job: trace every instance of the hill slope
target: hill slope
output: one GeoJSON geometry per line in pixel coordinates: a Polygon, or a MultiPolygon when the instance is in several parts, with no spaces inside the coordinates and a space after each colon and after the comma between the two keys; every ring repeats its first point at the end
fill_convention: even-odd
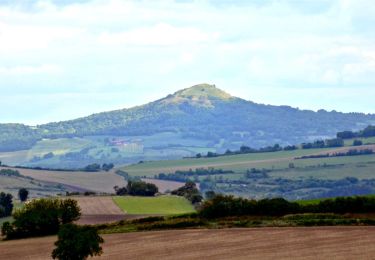
{"type": "Polygon", "coordinates": [[[284,144],[294,144],[310,140],[334,136],[338,131],[347,130],[357,130],[375,122],[375,115],[368,115],[360,113],[351,113],[329,112],[322,110],[317,112],[296,109],[288,106],[273,106],[253,103],[230,95],[212,85],[200,84],[180,91],[161,99],[141,106],[96,114],[86,117],[73,120],[40,125],[34,128],[18,124],[0,124],[0,151],[12,151],[32,148],[39,139],[50,138],[98,136],[123,137],[142,136],[141,141],[147,136],[171,133],[178,136],[178,140],[171,142],[170,136],[157,138],[159,142],[156,146],[165,145],[175,145],[208,147],[218,151],[223,151],[228,148],[236,149],[242,144],[258,147],[277,143],[284,144]],[[196,142],[204,140],[204,144],[197,145],[196,142]]]}

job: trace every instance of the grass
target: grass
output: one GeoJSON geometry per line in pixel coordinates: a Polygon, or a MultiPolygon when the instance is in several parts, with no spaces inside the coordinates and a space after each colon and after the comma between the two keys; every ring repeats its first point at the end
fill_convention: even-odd
{"type": "Polygon", "coordinates": [[[125,212],[129,214],[147,214],[174,215],[195,212],[193,205],[186,199],[182,197],[174,196],[143,197],[131,196],[117,196],[113,198],[116,204],[125,212]]]}
{"type": "MultiPolygon", "coordinates": [[[[9,221],[7,222],[11,222],[13,221],[13,217],[11,216],[8,217],[0,218],[0,229],[1,227],[3,224],[3,223],[9,221]]],[[[17,209],[21,209],[22,208],[24,204],[20,202],[17,201],[12,203],[14,204],[13,211],[17,209]]]]}
{"type": "Polygon", "coordinates": [[[352,146],[354,140],[361,140],[365,146],[365,144],[375,144],[375,137],[370,137],[366,138],[358,138],[348,139],[344,140],[345,147],[346,146],[352,146]]]}
{"type": "MultiPolygon", "coordinates": [[[[306,205],[312,205],[320,203],[322,201],[327,200],[324,198],[320,198],[322,199],[315,199],[307,200],[303,200],[295,201],[299,204],[303,206],[306,205]]],[[[375,194],[371,195],[361,195],[361,197],[364,197],[375,198],[375,194]]],[[[355,197],[354,195],[353,197],[355,197]]]]}

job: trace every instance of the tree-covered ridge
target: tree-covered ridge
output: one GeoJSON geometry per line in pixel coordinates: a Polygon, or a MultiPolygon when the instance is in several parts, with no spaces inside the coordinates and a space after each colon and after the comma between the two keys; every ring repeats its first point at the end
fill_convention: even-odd
{"type": "Polygon", "coordinates": [[[322,109],[317,112],[306,110],[301,110],[287,106],[277,106],[258,104],[231,96],[212,85],[203,84],[179,91],[162,99],[141,106],[96,114],[78,119],[41,125],[34,128],[18,124],[0,124],[0,151],[10,151],[30,148],[38,140],[42,138],[78,137],[96,135],[128,136],[151,135],[164,132],[171,132],[180,133],[185,138],[202,139],[212,141],[213,144],[221,142],[223,148],[233,149],[239,147],[238,142],[256,147],[277,143],[286,144],[294,144],[322,138],[333,137],[337,132],[345,130],[358,130],[375,123],[375,115],[370,115],[359,113],[352,113],[328,112],[322,109]]]}

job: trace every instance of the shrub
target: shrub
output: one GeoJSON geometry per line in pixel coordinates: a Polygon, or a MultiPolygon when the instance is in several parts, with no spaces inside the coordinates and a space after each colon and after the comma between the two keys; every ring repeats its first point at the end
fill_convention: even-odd
{"type": "Polygon", "coordinates": [[[94,227],[86,226],[80,226],[73,224],[66,224],[61,226],[58,235],[58,239],[55,243],[56,248],[52,251],[52,257],[55,259],[66,260],[70,260],[74,259],[79,260],[85,259],[89,256],[101,255],[103,251],[100,244],[104,242],[103,238],[99,236],[97,231],[94,227]]]}

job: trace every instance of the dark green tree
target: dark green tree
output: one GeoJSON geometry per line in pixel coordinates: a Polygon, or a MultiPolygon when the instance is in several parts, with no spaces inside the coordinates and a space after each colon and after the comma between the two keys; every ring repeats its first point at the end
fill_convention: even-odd
{"type": "Polygon", "coordinates": [[[27,200],[29,193],[29,191],[25,188],[21,188],[20,190],[19,188],[18,195],[18,196],[21,202],[25,202],[27,200]]]}
{"type": "Polygon", "coordinates": [[[69,199],[62,200],[60,199],[36,199],[38,200],[33,200],[28,203],[21,209],[16,210],[13,214],[14,220],[10,227],[6,227],[6,232],[2,234],[9,238],[7,239],[48,235],[56,234],[58,231],[61,224],[69,223],[78,219],[80,215],[80,210],[76,201],[69,199]]]}
{"type": "Polygon", "coordinates": [[[12,214],[13,207],[12,196],[11,194],[7,194],[3,192],[1,192],[0,195],[0,217],[4,217],[9,216],[12,214]]]}
{"type": "Polygon", "coordinates": [[[103,238],[99,236],[97,231],[94,227],[86,226],[80,226],[73,224],[66,224],[61,226],[58,235],[58,239],[55,243],[56,248],[53,250],[52,255],[53,259],[66,260],[81,260],[86,259],[90,256],[97,256],[101,255],[103,251],[100,244],[104,242],[103,238]]]}

